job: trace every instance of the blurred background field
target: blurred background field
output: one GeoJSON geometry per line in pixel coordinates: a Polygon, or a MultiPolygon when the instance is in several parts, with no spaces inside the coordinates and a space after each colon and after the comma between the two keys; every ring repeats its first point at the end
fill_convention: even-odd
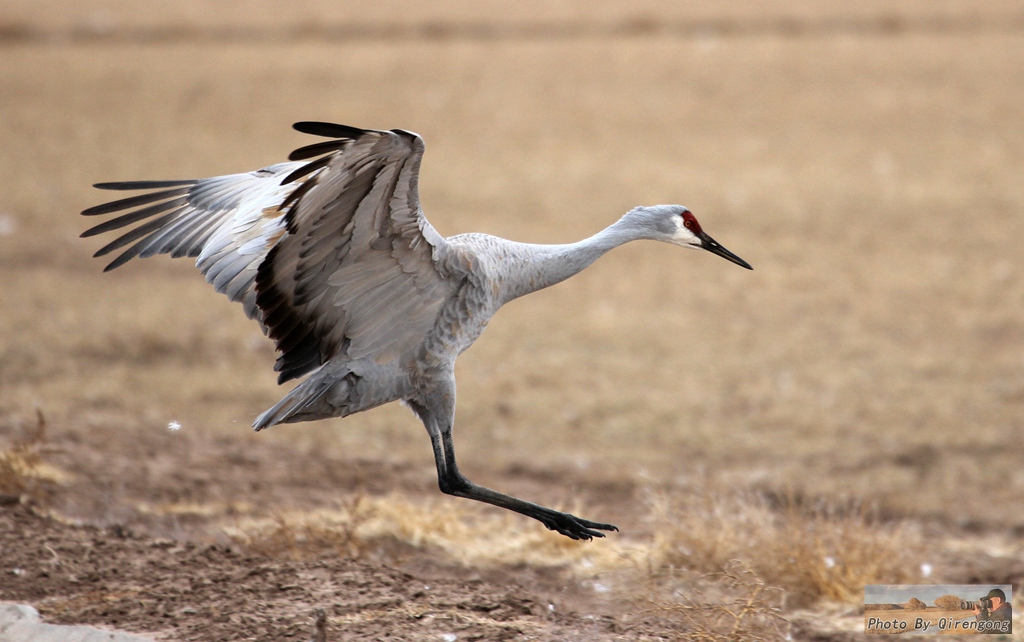
{"type": "MultiPolygon", "coordinates": [[[[671,604],[692,573],[715,573],[742,559],[759,581],[786,589],[788,610],[856,603],[863,582],[1017,579],[1024,574],[1024,289],[1019,246],[1024,233],[1024,11],[1018,2],[611,2],[441,3],[7,1],[0,10],[0,363],[0,449],[48,466],[37,483],[8,488],[67,518],[135,527],[155,536],[234,543],[271,555],[296,554],[295,533],[318,554],[375,555],[416,569],[442,558],[467,568],[502,567],[505,578],[538,591],[555,590],[540,568],[564,569],[596,595],[577,607],[622,617],[592,584],[618,591],[647,581],[656,604],[671,604]],[[239,310],[205,285],[188,260],[149,259],[103,275],[79,211],[105,198],[88,186],[99,181],[199,177],[246,171],[279,161],[306,140],[289,127],[298,119],[417,131],[427,143],[420,188],[425,212],[442,234],[482,231],[522,241],[564,243],[596,232],[636,204],[684,202],[717,240],[755,266],[751,273],[713,257],[649,243],[622,247],[573,280],[509,305],[460,362],[456,433],[463,469],[476,481],[550,504],[581,502],[590,518],[618,523],[624,533],[585,547],[586,555],[528,524],[438,496],[428,440],[420,424],[398,405],[343,419],[250,433],[250,420],[284,393],[275,384],[272,346],[239,310]],[[500,545],[494,527],[527,539],[524,550],[551,551],[545,563],[500,545]],[[429,524],[456,519],[465,530],[415,536],[417,510],[429,524]],[[607,554],[616,560],[594,571],[583,565],[607,554]],[[796,578],[784,552],[805,560],[796,578]],[[381,533],[409,548],[381,548],[381,533]],[[32,442],[39,410],[47,433],[32,442]]],[[[657,612],[697,627],[673,606],[657,612]]]]}

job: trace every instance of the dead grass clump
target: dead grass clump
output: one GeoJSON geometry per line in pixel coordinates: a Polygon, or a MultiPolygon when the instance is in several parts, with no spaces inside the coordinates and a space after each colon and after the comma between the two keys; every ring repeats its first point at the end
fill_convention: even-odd
{"type": "Polygon", "coordinates": [[[907,533],[880,523],[859,507],[840,509],[826,505],[809,506],[791,502],[773,506],[761,495],[750,492],[718,492],[697,489],[693,492],[657,496],[652,502],[657,524],[668,525],[657,532],[651,554],[650,571],[654,576],[669,575],[677,568],[706,572],[722,572],[734,560],[742,560],[762,581],[785,590],[787,608],[805,607],[823,599],[839,602],[855,603],[861,601],[864,584],[898,583],[911,577],[913,551],[919,550],[919,543],[907,533]]]}
{"type": "Polygon", "coordinates": [[[947,594],[935,599],[933,602],[936,607],[943,611],[955,611],[961,609],[962,598],[954,595],[947,594]]]}
{"type": "Polygon", "coordinates": [[[37,411],[36,422],[32,428],[28,429],[7,448],[0,451],[0,502],[15,503],[25,498],[40,499],[62,478],[59,471],[43,462],[42,455],[46,440],[46,421],[41,411],[37,411]]]}
{"type": "Polygon", "coordinates": [[[433,501],[412,501],[400,495],[374,496],[355,495],[335,510],[324,510],[281,515],[271,519],[247,519],[223,530],[234,542],[250,551],[268,556],[306,559],[325,554],[359,558],[378,553],[392,553],[403,548],[441,552],[446,559],[461,565],[486,567],[505,566],[566,567],[579,563],[593,569],[605,569],[623,565],[622,551],[612,544],[604,547],[584,546],[560,535],[538,528],[533,522],[487,509],[444,499],[433,501]]]}
{"type": "Polygon", "coordinates": [[[326,554],[351,558],[362,558],[367,542],[356,531],[371,517],[372,510],[361,493],[341,502],[337,511],[290,516],[278,515],[269,520],[250,520],[239,526],[224,528],[225,532],[233,542],[254,553],[269,557],[302,560],[326,554]]]}
{"type": "Polygon", "coordinates": [[[915,597],[914,596],[903,605],[903,610],[908,611],[921,611],[927,609],[927,604],[921,600],[915,597]]]}
{"type": "Polygon", "coordinates": [[[779,640],[788,638],[790,625],[782,614],[783,590],[769,586],[744,562],[732,561],[719,573],[707,574],[687,581],[686,595],[671,601],[648,599],[650,606],[643,612],[663,616],[689,640],[710,642],[779,640]]]}

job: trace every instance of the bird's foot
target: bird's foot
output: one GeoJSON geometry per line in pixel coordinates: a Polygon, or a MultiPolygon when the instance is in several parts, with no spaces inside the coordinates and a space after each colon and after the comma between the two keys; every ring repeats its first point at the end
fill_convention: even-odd
{"type": "Polygon", "coordinates": [[[551,511],[535,517],[548,528],[575,540],[590,540],[595,537],[604,538],[605,534],[599,531],[619,531],[615,525],[590,521],[567,513],[563,513],[551,510],[551,511]]]}

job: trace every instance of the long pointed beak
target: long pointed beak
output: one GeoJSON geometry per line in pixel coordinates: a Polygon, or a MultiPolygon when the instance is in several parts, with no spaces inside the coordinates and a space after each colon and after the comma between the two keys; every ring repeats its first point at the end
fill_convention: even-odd
{"type": "Polygon", "coordinates": [[[752,266],[745,261],[722,246],[703,231],[698,236],[702,243],[700,247],[712,253],[722,257],[734,263],[747,269],[752,270],[752,266]]]}

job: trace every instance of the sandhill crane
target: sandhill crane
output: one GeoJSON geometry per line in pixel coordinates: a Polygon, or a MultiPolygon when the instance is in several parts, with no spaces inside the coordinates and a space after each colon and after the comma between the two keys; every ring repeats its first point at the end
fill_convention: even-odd
{"type": "Polygon", "coordinates": [[[540,506],[472,483],[458,471],[452,436],[455,408],[454,360],[479,337],[492,315],[506,302],[572,277],[613,248],[633,240],[648,239],[709,251],[751,270],[750,265],[711,239],[688,209],[678,204],[634,208],[606,229],[578,243],[555,245],[525,244],[479,233],[442,237],[424,217],[418,198],[418,173],[425,144],[418,135],[402,130],[379,131],[319,122],[295,123],[297,131],[332,139],[296,149],[285,162],[247,173],[194,180],[99,183],[97,189],[153,191],[89,208],[84,216],[123,213],[82,233],[86,238],[148,220],[98,250],[97,257],[129,245],[104,271],[112,270],[133,258],[164,254],[193,257],[207,281],[256,319],[277,346],[279,383],[311,375],[253,422],[257,431],[278,424],[346,416],[394,401],[404,401],[424,424],[432,442],[440,489],[447,494],[481,501],[526,515],[571,538],[588,540],[618,528],[540,506]]]}

